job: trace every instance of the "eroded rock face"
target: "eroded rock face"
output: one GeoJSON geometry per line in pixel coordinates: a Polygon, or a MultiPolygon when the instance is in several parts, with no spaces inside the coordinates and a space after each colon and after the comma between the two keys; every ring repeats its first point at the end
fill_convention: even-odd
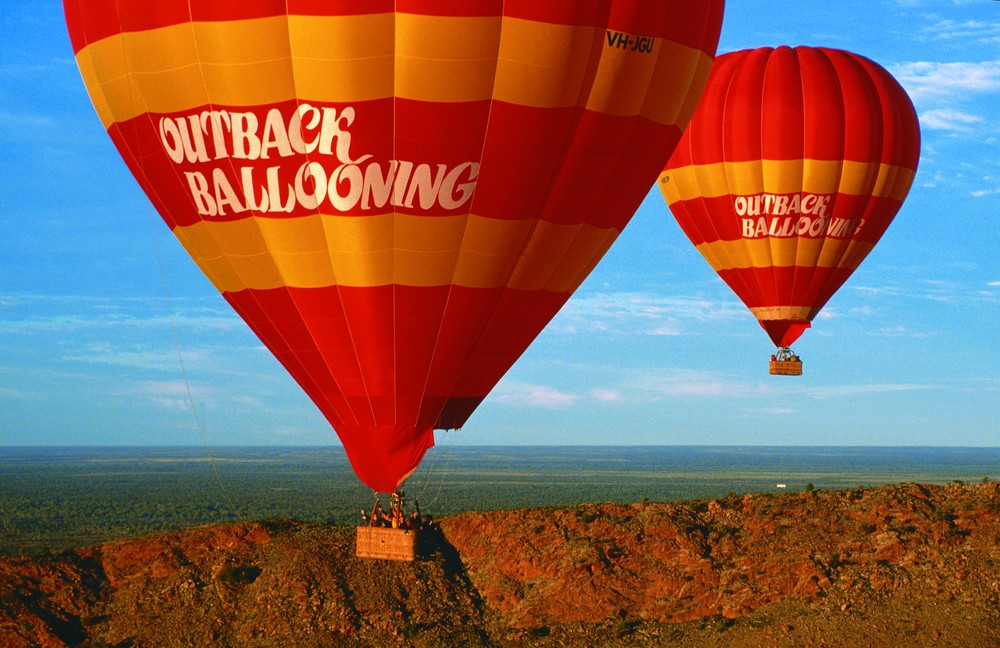
{"type": "Polygon", "coordinates": [[[45,558],[11,558],[0,561],[0,646],[129,645],[273,645],[322,645],[353,636],[380,645],[408,635],[421,636],[418,645],[477,645],[484,635],[480,601],[468,580],[446,552],[427,560],[410,564],[354,559],[354,528],[330,527],[284,521],[232,523],[115,542],[45,558]]]}
{"type": "Polygon", "coordinates": [[[865,490],[774,495],[750,495],[710,501],[637,505],[585,505],[561,510],[524,510],[467,514],[442,522],[449,541],[457,548],[479,593],[509,624],[525,627],[636,616],[648,620],[675,622],[715,616],[734,618],[786,596],[816,598],[847,573],[877,590],[894,587],[876,568],[867,572],[859,567],[891,566],[905,568],[929,564],[944,572],[960,568],[945,556],[962,547],[997,557],[1000,528],[1000,485],[993,483],[976,487],[907,485],[865,490]]]}
{"type": "MultiPolygon", "coordinates": [[[[925,486],[911,484],[863,490],[735,497],[709,501],[626,505],[590,504],[567,508],[468,513],[441,521],[445,540],[425,559],[411,564],[355,559],[353,529],[283,521],[232,523],[97,545],[52,556],[0,558],[0,646],[133,645],[385,645],[485,645],[517,628],[527,631],[570,624],[612,624],[623,619],[673,623],[710,618],[735,619],[780,600],[818,601],[836,588],[843,611],[851,607],[850,595],[887,595],[919,578],[920,589],[945,600],[956,597],[965,579],[1000,573],[1000,484],[925,486]]],[[[1000,581],[985,590],[1000,608],[1000,581]]]]}

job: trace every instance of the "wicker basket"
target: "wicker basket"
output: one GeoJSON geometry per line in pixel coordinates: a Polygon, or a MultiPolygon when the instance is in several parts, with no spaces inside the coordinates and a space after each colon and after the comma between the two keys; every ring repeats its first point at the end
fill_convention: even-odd
{"type": "Polygon", "coordinates": [[[365,526],[357,526],[356,556],[360,558],[367,558],[406,561],[412,561],[416,559],[418,542],[418,533],[412,530],[365,526]]]}
{"type": "Polygon", "coordinates": [[[802,360],[771,360],[769,367],[769,374],[774,375],[785,375],[798,376],[802,375],[802,360]]]}

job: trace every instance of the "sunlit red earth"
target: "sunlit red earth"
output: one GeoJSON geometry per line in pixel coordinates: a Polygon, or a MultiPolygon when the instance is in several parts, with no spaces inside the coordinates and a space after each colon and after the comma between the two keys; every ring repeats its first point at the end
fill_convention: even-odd
{"type": "Polygon", "coordinates": [[[870,489],[758,495],[674,503],[580,505],[568,508],[469,513],[442,520],[435,548],[415,564],[355,559],[353,528],[280,521],[231,523],[108,543],[49,556],[0,559],[0,646],[215,645],[418,645],[925,646],[1000,646],[1000,483],[937,486],[907,484],[870,489]]]}

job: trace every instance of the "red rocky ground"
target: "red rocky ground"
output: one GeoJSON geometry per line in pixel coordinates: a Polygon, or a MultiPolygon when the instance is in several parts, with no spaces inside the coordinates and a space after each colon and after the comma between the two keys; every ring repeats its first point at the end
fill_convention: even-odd
{"type": "Polygon", "coordinates": [[[0,646],[438,645],[913,646],[1000,646],[1000,483],[972,486],[907,484],[874,489],[734,497],[717,500],[629,505],[589,504],[566,508],[469,513],[442,520],[443,536],[428,557],[412,564],[354,559],[352,529],[286,521],[233,523],[103,544],[50,556],[0,558],[0,646]]]}

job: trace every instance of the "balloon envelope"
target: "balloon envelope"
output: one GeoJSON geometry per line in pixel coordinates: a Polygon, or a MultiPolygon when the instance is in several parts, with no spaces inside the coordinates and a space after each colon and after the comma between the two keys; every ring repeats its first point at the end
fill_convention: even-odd
{"type": "Polygon", "coordinates": [[[390,491],[414,469],[433,442],[434,428],[459,428],[591,270],[632,216],[689,120],[711,66],[722,21],[723,0],[467,0],[201,0],[64,0],[64,9],[78,65],[102,122],[130,169],[170,228],[207,276],[313,400],[335,428],[360,479],[377,491],[390,491]]]}
{"type": "Polygon", "coordinates": [[[739,51],[718,56],[696,113],[660,177],[659,186],[678,224],[713,268],[751,310],[777,346],[791,345],[881,238],[900,207],[912,183],[919,157],[920,137],[917,116],[906,93],[887,71],[868,59],[849,52],[829,48],[783,47],[739,51]]]}

